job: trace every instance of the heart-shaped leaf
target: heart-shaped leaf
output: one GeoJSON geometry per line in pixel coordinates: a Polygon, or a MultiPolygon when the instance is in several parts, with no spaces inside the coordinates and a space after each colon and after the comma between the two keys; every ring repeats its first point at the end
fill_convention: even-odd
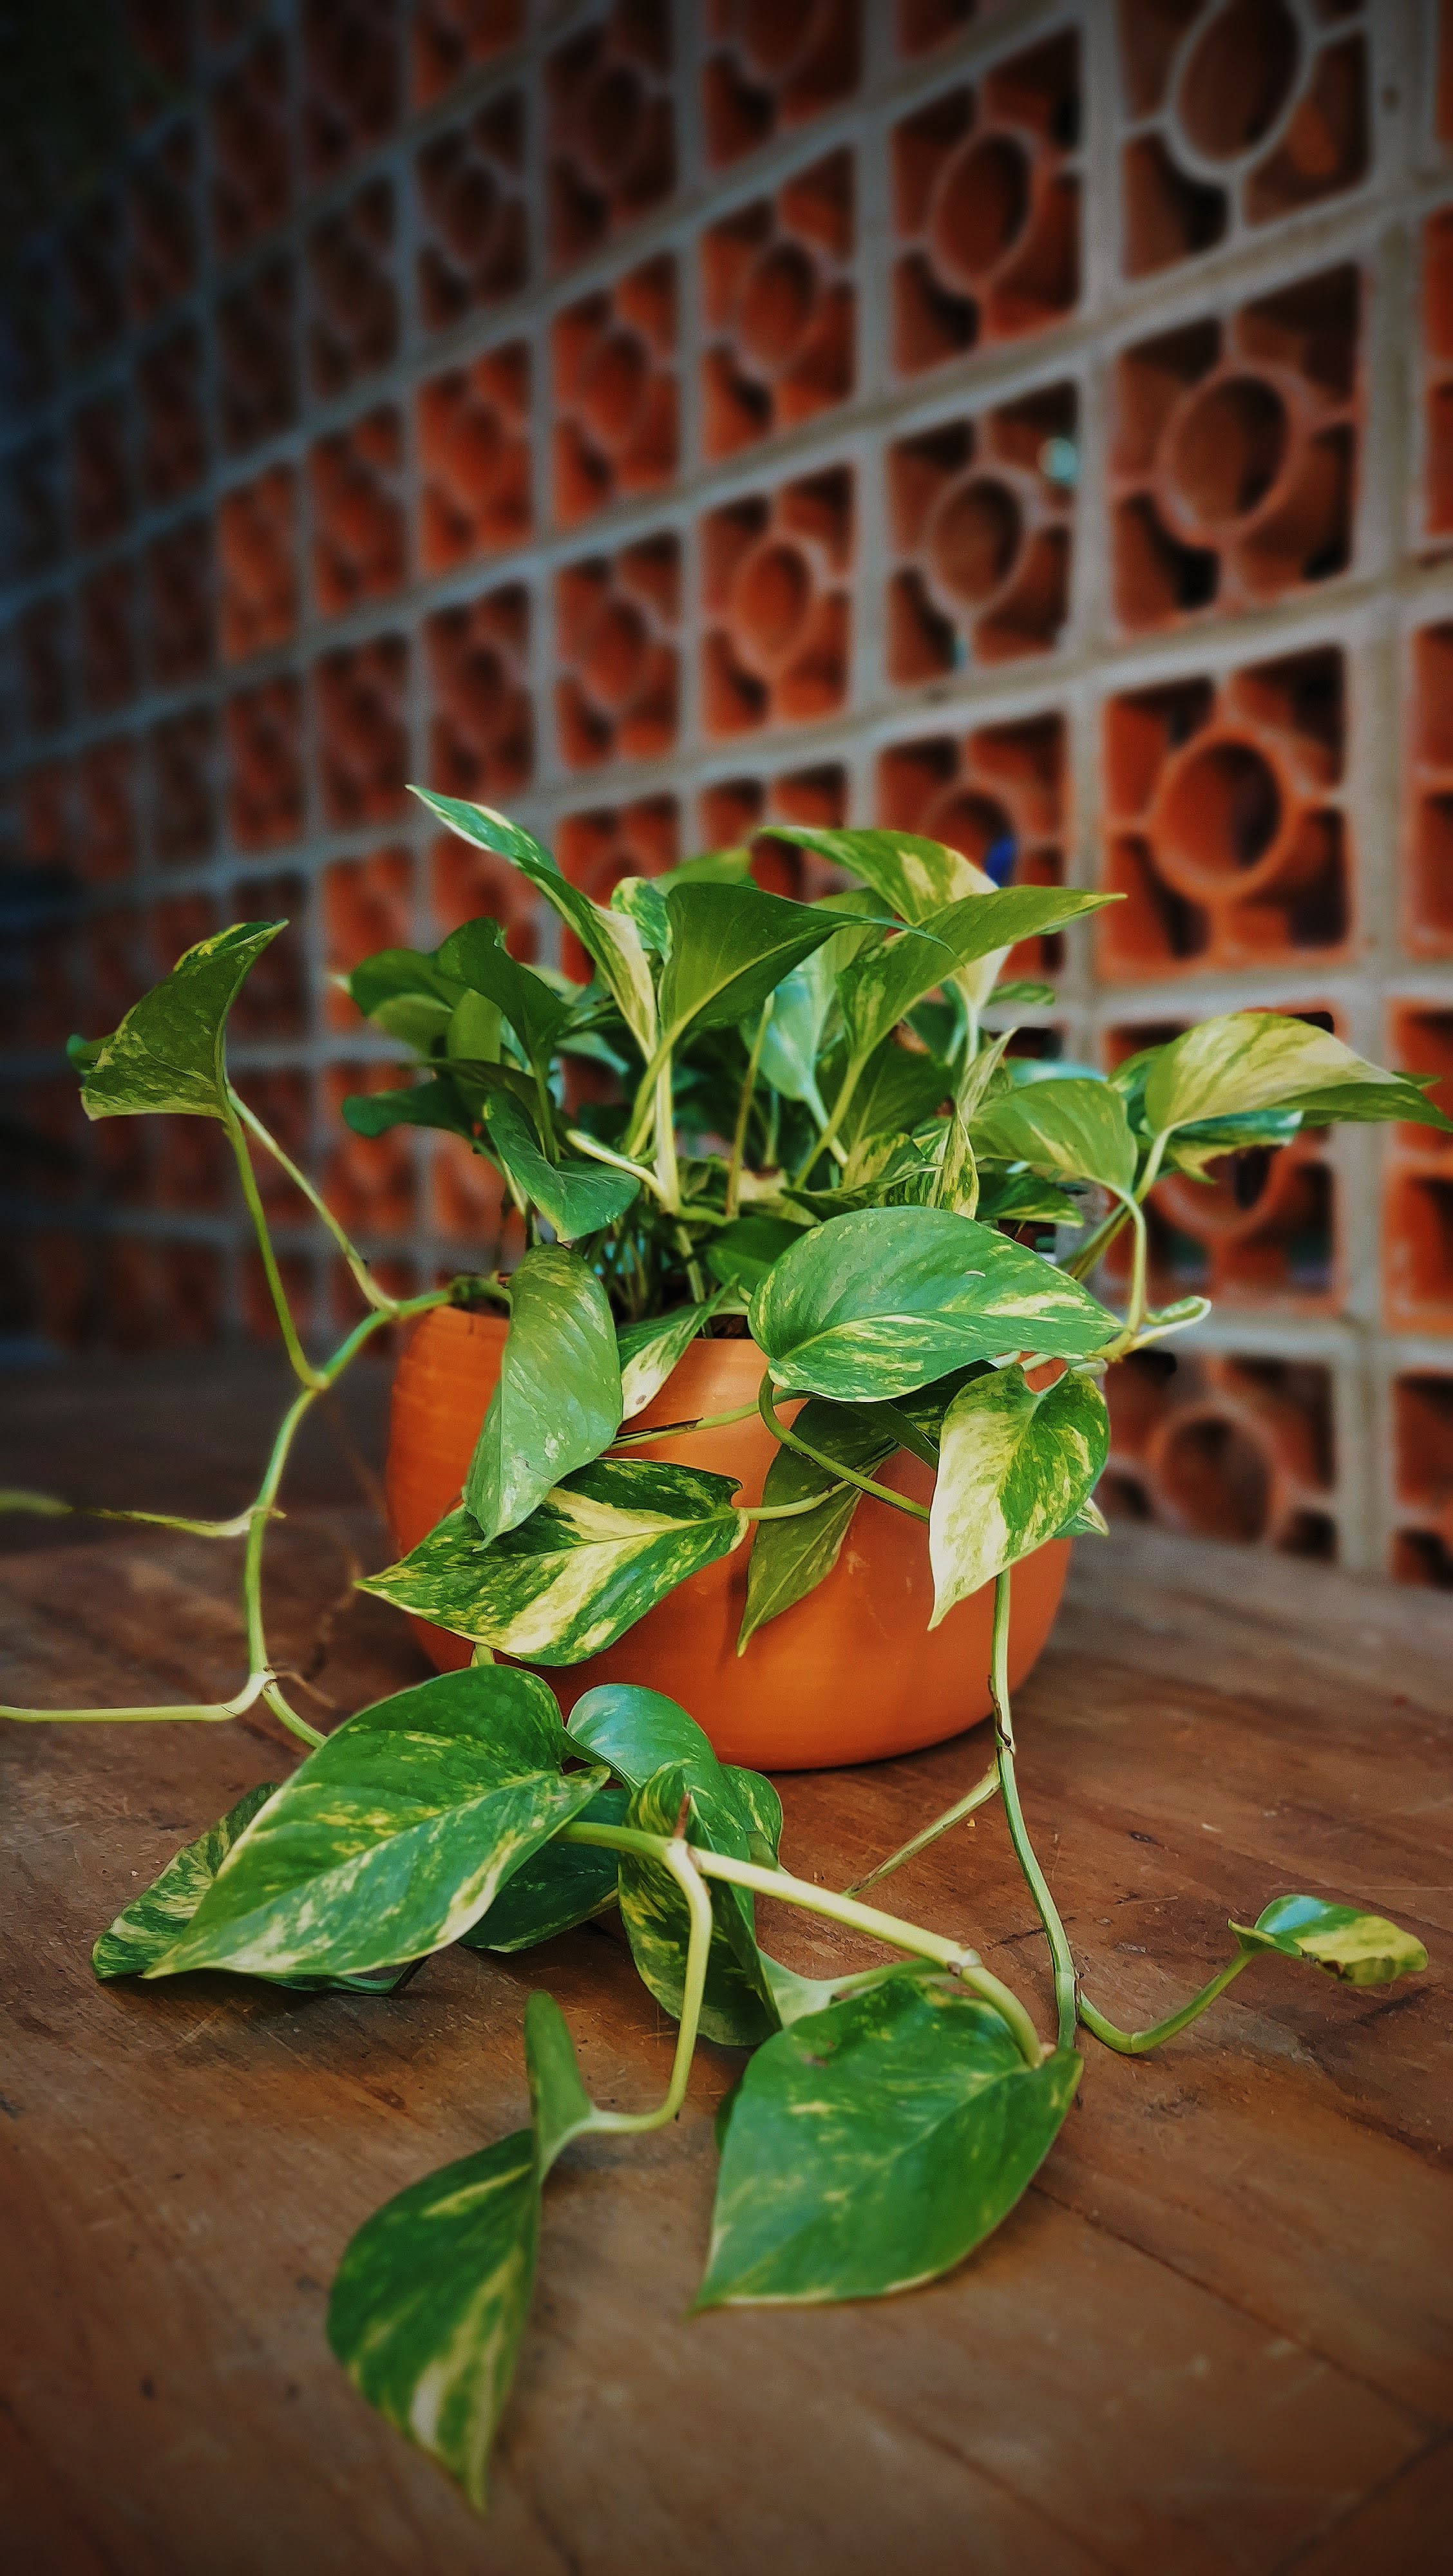
{"type": "MultiPolygon", "coordinates": [[[[889,1134],[910,1133],[933,1115],[952,1094],[955,1080],[949,1066],[934,1057],[905,1047],[892,1035],[874,1052],[850,1097],[849,1106],[837,1125],[840,1142],[850,1151],[867,1139],[889,1134]]],[[[836,1106],[836,1091],[832,1090],[832,1106],[836,1106]]]]}
{"type": "MultiPolygon", "coordinates": [[[[233,1845],[277,1791],[276,1784],[265,1783],[244,1794],[218,1823],[176,1853],[151,1886],[131,1901],[93,1945],[93,1971],[102,1981],[145,1973],[170,1950],[191,1921],[233,1845]]],[[[396,1989],[408,1971],[390,1966],[368,1977],[283,1977],[269,1980],[298,1991],[335,1990],[387,1993],[396,1989]]]]}
{"type": "Polygon", "coordinates": [[[604,1785],[601,1771],[560,1772],[569,1745],[551,1693],[534,1675],[487,1665],[438,1677],[361,1711],[312,1752],[234,1841],[181,1937],[143,1973],[154,1977],[207,1966],[269,1975],[362,1973],[425,1955],[458,1938],[486,1910],[500,1886],[604,1785]]]}
{"type": "Polygon", "coordinates": [[[492,1155],[525,1200],[535,1206],[565,1244],[610,1226],[639,1196],[640,1182],[632,1175],[571,1154],[552,1163],[543,1152],[535,1122],[518,1101],[506,1094],[491,1098],[485,1116],[492,1155]]]}
{"type": "Polygon", "coordinates": [[[448,1516],[405,1558],[360,1586],[412,1613],[510,1655],[553,1666],[572,1664],[605,1649],[677,1585],[738,1546],[749,1525],[732,1503],[735,1480],[656,1462],[598,1459],[553,1489],[528,1520],[483,1546],[477,1524],[463,1509],[448,1516]]]}
{"type": "Polygon", "coordinates": [[[758,1011],[782,978],[843,926],[835,914],[763,892],[751,884],[692,883],[674,886],[666,899],[672,939],[660,991],[660,1047],[675,1045],[690,1027],[700,1030],[733,1025],[758,1011]]]}
{"type": "Polygon", "coordinates": [[[1297,1893],[1272,1900],[1249,1928],[1232,1922],[1229,1926],[1241,1950],[1273,1950],[1290,1957],[1304,1959],[1333,1976],[1356,1986],[1379,1985],[1426,1969],[1429,1959],[1423,1942],[1383,1917],[1297,1893]]]}
{"type": "Polygon", "coordinates": [[[1123,1197],[1134,1188],[1138,1154],[1122,1097],[1110,1084],[1082,1078],[1040,1082],[1003,1093],[990,1100],[976,1115],[972,1128],[975,1153],[982,1159],[1024,1163],[1037,1173],[1063,1179],[1096,1181],[1123,1197]]]}
{"type": "MultiPolygon", "coordinates": [[[[708,1883],[714,1922],[700,2022],[702,2036],[726,2046],[754,2046],[779,2026],[770,1981],[755,1941],[750,1892],[715,1880],[708,1883]]],[[[648,1990],[671,2016],[680,2019],[690,1923],[685,1897],[669,1873],[657,1864],[622,1852],[619,1861],[619,1904],[636,1968],[648,1990]]],[[[632,1794],[626,1822],[638,1830],[664,1836],[675,1833],[684,1798],[690,1801],[685,1836],[696,1845],[747,1861],[753,1856],[735,1795],[692,1784],[685,1764],[671,1763],[656,1772],[632,1794]]]]}
{"type": "Polygon", "coordinates": [[[511,1278],[510,1322],[496,1383],[464,1484],[464,1502],[485,1541],[524,1522],[561,1478],[598,1456],[614,1438],[621,1422],[621,1387],[614,1323],[601,1285],[582,1259],[560,1247],[542,1246],[527,1252],[511,1278]]]}
{"type": "Polygon", "coordinates": [[[1298,1111],[1306,1123],[1400,1119],[1453,1130],[1453,1126],[1415,1081],[1367,1062],[1331,1034],[1294,1017],[1270,1011],[1246,1011],[1202,1022],[1162,1048],[1144,1083],[1144,1117],[1155,1132],[1271,1108],[1298,1111]]]}
{"type": "Polygon", "coordinates": [[[1039,936],[1101,906],[1109,897],[1049,887],[1027,887],[972,892],[923,916],[916,927],[859,955],[838,980],[851,1054],[866,1057],[926,993],[960,978],[962,970],[993,954],[1003,955],[1022,938],[1039,936]]]}
{"type": "Polygon", "coordinates": [[[1070,1372],[1038,1395],[1030,1387],[1018,1365],[975,1378],[958,1393],[943,1420],[938,1471],[931,1506],[929,1545],[936,1600],[929,1628],[936,1628],[955,1605],[1070,1525],[1085,1504],[1103,1468],[1108,1446],[1108,1416],[1103,1398],[1091,1382],[1070,1372]]]}
{"type": "Polygon", "coordinates": [[[167,977],[142,997],[125,1015],[114,1032],[98,1041],[73,1041],[85,1114],[91,1119],[159,1112],[203,1115],[225,1121],[232,1114],[227,1103],[224,1047],[227,1016],[252,964],[287,925],[277,922],[235,924],[186,950],[167,977]]]}
{"type": "Polygon", "coordinates": [[[1118,1330],[1116,1320],[1079,1283],[987,1227],[940,1208],[875,1209],[833,1220],[811,1232],[782,1256],[751,1300],[751,1331],[781,1388],[859,1402],[906,1392],[968,1361],[1023,1349],[1068,1358],[1087,1356],[1107,1345],[1118,1330]]]}
{"type": "Polygon", "coordinates": [[[361,2393],[405,2438],[427,2452],[457,2481],[476,2510],[486,2507],[489,2451],[515,2369],[533,2286],[539,2234],[540,2181],[534,2131],[525,2129],[442,2169],[395,2197],[366,2222],[349,2244],[333,2286],[327,2325],[330,2347],[361,2393]]]}
{"type": "Polygon", "coordinates": [[[1081,2062],[1072,2051],[1058,2051],[1029,2069],[999,2015],[951,1981],[906,1971],[798,2019],[759,2049],[746,2068],[725,2136],[708,2268],[695,2305],[822,2302],[882,2295],[929,2280],[956,2265],[999,2224],[1021,2195],[1053,2143],[1076,2087],[1081,2062]]]}

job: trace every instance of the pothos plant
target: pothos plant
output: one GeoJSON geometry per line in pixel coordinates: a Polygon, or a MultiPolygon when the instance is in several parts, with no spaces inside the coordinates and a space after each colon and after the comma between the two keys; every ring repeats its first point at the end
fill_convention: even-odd
{"type": "Polygon", "coordinates": [[[100,1978],[223,1969],[298,1989],[390,1991],[445,1944],[511,1955],[616,1908],[641,1982],[679,2027],[665,2099],[627,2114],[591,2102],[561,2010],[541,1989],[524,2015],[532,2125],[418,2182],[367,2221],[345,2253],[329,2311],[331,2345],[368,2400],[484,2504],[488,2456],[528,2311],[545,2177],[573,2140],[659,2128],[680,2110],[698,2037],[748,2054],[717,2125],[722,2167],[699,2307],[879,2296],[956,2266],[1006,2215],[1049,2150],[1080,2078],[1079,2033],[1133,2056],[1179,2033],[1255,1960],[1276,1954],[1366,1985],[1425,1967],[1422,1945],[1383,1918],[1301,1893],[1275,1897],[1204,1988],[1152,2028],[1122,2031],[1087,1996],[1021,1809],[1007,1674],[1010,1567],[1054,1537],[1104,1528],[1092,1496],[1108,1447],[1102,1376],[1110,1361],[1201,1319],[1204,1300],[1148,1307],[1145,1198],[1162,1171],[1202,1178],[1218,1157],[1336,1120],[1448,1124],[1416,1078],[1386,1072],[1296,1017],[1237,1011],[1133,1057],[1113,1074],[1011,1059],[1004,1020],[1038,989],[999,980],[1010,947],[1093,910],[1103,896],[994,882],[938,843],[886,832],[783,831],[856,882],[819,903],[759,891],[742,852],[712,855],[593,903],[526,832],[488,809],[427,796],[440,822],[519,869],[591,962],[588,983],[511,957],[493,920],[470,921],[430,954],[387,949],[347,978],[358,1007],[421,1060],[422,1078],[344,1104],[361,1133],[406,1123],[446,1129],[496,1166],[527,1238],[518,1266],[392,1298],[227,1075],[227,1012],[279,923],[235,926],[191,949],[106,1039],[71,1046],[90,1117],[183,1112],[218,1120],[231,1143],[297,1387],[254,1499],[233,1520],[165,1525],[240,1543],[249,1675],[230,1701],[196,1706],[2,1712],[11,1719],[226,1721],[261,1701],[307,1751],[285,1783],[258,1787],[179,1854],[95,1943],[100,1978]],[[765,1777],[720,1762],[693,1715],[638,1686],[588,1689],[563,1725],[545,1670],[600,1652],[693,1572],[750,1545],[742,1646],[826,1576],[864,1493],[926,1521],[936,1623],[991,1583],[994,1759],[979,1785],[847,1892],[822,1887],[781,1863],[782,1805],[765,1777]],[[262,1559],[297,1426],[374,1333],[438,1306],[486,1301],[509,1315],[499,1375],[457,1508],[365,1588],[474,1642],[474,1663],[367,1707],[323,1739],[287,1699],[268,1653],[262,1559]],[[902,1861],[996,1795],[1049,1946],[1057,2010],[1053,2043],[973,1947],[863,1901],[902,1861]],[[777,1446],[760,1505],[742,1506],[731,1478],[639,1455],[660,1434],[629,1430],[697,1335],[750,1334],[763,1359],[756,1409],[777,1446]],[[366,1309],[331,1357],[311,1357],[289,1312],[253,1169],[271,1155],[331,1233],[366,1309]],[[830,1919],[892,1953],[887,1964],[820,1980],[799,1976],[759,1945],[757,1895],[830,1919]],[[1123,1315],[1085,1285],[1124,1228],[1132,1239],[1123,1315]],[[935,1470],[927,1507],[873,1473],[901,1449],[935,1470]]]}

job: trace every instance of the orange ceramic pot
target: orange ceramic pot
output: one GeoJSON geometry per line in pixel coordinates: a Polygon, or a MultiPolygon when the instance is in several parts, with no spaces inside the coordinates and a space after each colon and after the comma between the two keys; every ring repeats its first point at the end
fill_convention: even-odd
{"type": "MultiPolygon", "coordinates": [[[[775,1771],[851,1764],[907,1753],[955,1734],[988,1715],[992,1588],[961,1603],[931,1635],[932,1583],[924,1525],[867,1496],[855,1514],[836,1569],[805,1599],[758,1631],[743,1657],[735,1650],[746,1590],[746,1548],[690,1578],[603,1654],[544,1674],[567,1711],[585,1690],[606,1681],[642,1684],[669,1695],[698,1720],[723,1760],[775,1771]]],[[[442,1307],[422,1317],[397,1365],[385,1491],[399,1553],[409,1551],[456,1502],[500,1363],[507,1325],[499,1318],[442,1307]]],[[[698,1339],[632,1429],[726,1411],[754,1400],[764,1362],[751,1341],[698,1339]]],[[[1010,1681],[1017,1686],[1042,1650],[1065,1583],[1069,1543],[1053,1542],[1022,1563],[1012,1575],[1010,1681]]],[[[758,1419],[632,1451],[737,1477],[742,1503],[758,1502],[775,1444],[758,1419]]],[[[468,1641],[416,1621],[421,1642],[439,1669],[458,1669],[470,1660],[468,1641]]],[[[928,1500],[932,1479],[922,1463],[901,1452],[878,1476],[915,1499],[928,1500]]]]}

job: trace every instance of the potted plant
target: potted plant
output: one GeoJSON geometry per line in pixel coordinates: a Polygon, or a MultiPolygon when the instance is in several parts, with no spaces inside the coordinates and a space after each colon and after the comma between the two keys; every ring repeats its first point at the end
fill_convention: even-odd
{"type": "Polygon", "coordinates": [[[226,1721],[261,1700],[308,1751],[286,1783],[261,1785],[181,1852],[95,1943],[100,1977],[224,1969],[305,1989],[389,1992],[446,1943],[510,1954],[615,1909],[645,1988],[679,2025],[666,2099],[634,2114],[591,2103],[559,2007],[538,1990],[524,2017],[532,2125],[404,2191],[358,2231],[334,2283],[329,2338],[365,2396],[484,2503],[488,2455],[528,2309],[545,2176],[573,2139],[659,2127],[680,2109],[697,2038],[750,2053],[717,2127],[723,2160],[701,2306],[879,2296],[953,2267],[1000,2222],[1050,2149],[1080,2076],[1079,2032],[1132,2056],[1173,2037],[1255,1959],[1276,1954],[1367,1984],[1425,1967],[1422,1945],[1381,1917],[1300,1894],[1274,1897],[1203,1990],[1150,2030],[1119,2031],[1086,1996],[1018,1800],[1011,1682],[1052,1616],[1068,1536],[1103,1528],[1092,1493],[1106,1454],[1105,1367],[1205,1314],[1203,1299],[1149,1308],[1144,1201],[1156,1178],[1335,1119],[1448,1124],[1416,1078],[1385,1072],[1299,1019],[1253,1010],[1206,1022],[1115,1071],[1016,1065],[983,1025],[1012,945],[1092,909],[1103,897],[995,884],[939,844],[884,832],[788,833],[859,882],[816,905],[763,894],[730,852],[590,903],[527,833],[487,809],[427,797],[441,821],[521,868],[591,961],[588,984],[515,961],[491,921],[468,923],[430,956],[387,950],[348,979],[359,1006],[417,1054],[423,1078],[346,1104],[353,1126],[437,1125],[490,1156],[520,1216],[526,1246],[515,1268],[394,1300],[228,1079],[225,1020],[247,971],[282,925],[239,925],[191,949],[105,1040],[72,1042],[88,1115],[186,1112],[219,1120],[232,1146],[297,1385],[254,1500],[229,1522],[167,1524],[240,1544],[250,1673],[232,1700],[179,1707],[0,1711],[18,1721],[226,1721]],[[442,1671],[319,1736],[282,1693],[267,1654],[262,1558],[294,1434],[309,1408],[380,1328],[421,1318],[401,1371],[389,1492],[403,1554],[365,1586],[420,1620],[442,1671]],[[991,1708],[995,1755],[979,1785],[850,1891],[824,1889],[781,1864],[781,1801],[743,1749],[780,1765],[904,1749],[969,1721],[991,1708]],[[911,1852],[996,1795],[1049,1945],[1057,2005],[1053,2044],[974,1950],[862,1901],[911,1852]],[[327,1360],[306,1352],[287,1306],[252,1165],[271,1153],[332,1233],[366,1311],[327,1360]],[[758,1893],[833,1919],[897,1954],[886,1966],[806,1980],[761,1949],[752,1905],[758,1893]],[[925,1679],[879,1734],[848,1707],[878,1621],[925,1679]],[[767,1648],[797,1621],[799,1697],[845,1625],[849,1654],[806,1717],[767,1648]],[[1085,1285],[1123,1228],[1132,1244],[1123,1316],[1085,1285]]]}

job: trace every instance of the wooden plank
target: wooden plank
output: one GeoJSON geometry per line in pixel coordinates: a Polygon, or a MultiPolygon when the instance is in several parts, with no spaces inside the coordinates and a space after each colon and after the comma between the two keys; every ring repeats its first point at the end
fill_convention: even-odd
{"type": "MultiPolygon", "coordinates": [[[[598,2097],[639,2103],[662,2086],[670,2034],[614,1944],[585,1932],[504,1967],[452,1952],[391,2001],[281,1997],[218,1977],[135,1991],[94,1986],[86,1961],[92,1935],[181,1841],[287,1756],[241,1728],[7,1732],[1,2156],[12,2331],[0,2370],[0,2493],[35,2565],[123,2570],[543,2570],[939,2568],[1328,2575],[1442,2545],[1448,2502],[1429,2462],[1453,2412],[1445,2253],[1453,2225],[1436,2149],[1449,2095],[1447,1990],[1434,1978],[1379,1999],[1276,1963],[1159,2059],[1130,2065],[1096,2053],[1056,2156],[1002,2234],[954,2279],[907,2299],[833,2311],[683,2317],[703,2253],[713,2174],[708,2121],[735,2061],[703,2050],[686,2113],[668,2137],[575,2150],[550,2189],[540,2287],[483,2532],[441,2478],[369,2416],[325,2351],[325,2287],[350,2232],[390,2191],[524,2118],[519,2022],[533,1981],[560,1995],[598,2097]],[[1365,2532],[1364,2558],[1318,2555],[1365,2532]]],[[[1106,2010],[1160,2011],[1225,1952],[1224,1917],[1287,1884],[1333,1882],[1438,1928],[1449,1872],[1447,1679],[1435,1688],[1442,1604],[1412,1603],[1406,1665],[1382,1645],[1404,1602],[1291,1568],[1237,1587],[1220,1555],[1134,1541],[1097,1554],[1021,1707],[1027,1797],[1075,1940],[1106,2010]]],[[[154,1532],[10,1557],[0,1568],[7,1696],[77,1678],[100,1699],[223,1679],[237,1638],[221,1552],[154,1532]]],[[[797,1865],[843,1884],[978,1773],[982,1732],[909,1762],[782,1782],[797,1865]]],[[[972,1935],[1048,2014],[1038,1935],[993,1810],[905,1870],[893,1898],[924,1921],[972,1935]]],[[[344,1546],[369,1547],[336,1462],[275,1543],[280,1635],[315,1652],[344,1546]]],[[[402,1627],[364,1603],[323,1634],[319,1684],[348,1708],[418,1672],[402,1627]]],[[[834,1929],[764,1908],[765,1937],[802,1968],[865,1954],[834,1929]]]]}

